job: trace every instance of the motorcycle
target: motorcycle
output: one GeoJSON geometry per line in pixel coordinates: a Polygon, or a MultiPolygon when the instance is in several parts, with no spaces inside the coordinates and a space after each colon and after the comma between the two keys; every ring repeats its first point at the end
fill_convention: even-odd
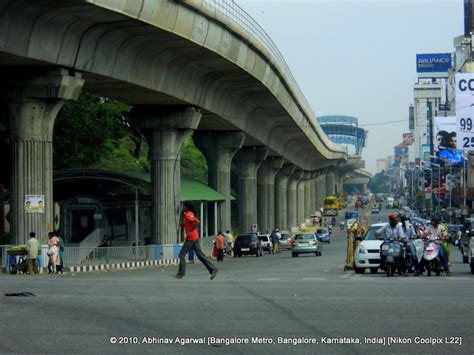
{"type": "Polygon", "coordinates": [[[426,238],[423,251],[422,263],[423,267],[427,270],[427,276],[431,276],[432,271],[436,273],[436,276],[440,276],[441,272],[443,269],[441,263],[440,256],[439,256],[441,245],[437,243],[429,237],[424,237],[426,238]]]}
{"type": "Polygon", "coordinates": [[[405,260],[404,255],[405,251],[402,244],[392,238],[390,238],[381,244],[380,251],[381,261],[380,268],[386,272],[387,277],[393,276],[394,272],[398,271],[399,275],[402,275],[404,271],[404,266],[405,260]]]}
{"type": "Polygon", "coordinates": [[[471,237],[469,243],[469,253],[468,251],[470,266],[471,274],[474,274],[474,237],[471,237]]]}

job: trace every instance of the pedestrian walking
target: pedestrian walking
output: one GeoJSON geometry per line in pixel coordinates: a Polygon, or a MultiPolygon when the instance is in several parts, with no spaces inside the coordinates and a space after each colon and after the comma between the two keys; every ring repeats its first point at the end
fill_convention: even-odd
{"type": "Polygon", "coordinates": [[[39,243],[35,236],[35,232],[30,232],[30,238],[27,243],[28,259],[27,274],[32,274],[30,273],[39,274],[38,259],[37,261],[39,249],[39,243]]]}
{"type": "Polygon", "coordinates": [[[272,253],[275,254],[278,252],[278,237],[275,229],[271,234],[270,237],[272,244],[272,253]]]}
{"type": "Polygon", "coordinates": [[[223,262],[224,258],[224,253],[226,242],[225,238],[221,231],[219,231],[219,232],[215,239],[215,245],[217,249],[217,261],[219,262],[223,262]]]}
{"type": "Polygon", "coordinates": [[[185,258],[189,251],[193,250],[198,258],[211,275],[210,278],[212,280],[216,277],[218,270],[206,257],[202,251],[200,244],[197,226],[200,222],[194,213],[194,208],[192,204],[188,202],[184,202],[184,219],[185,239],[179,255],[180,260],[178,272],[175,277],[179,279],[183,278],[185,276],[186,268],[186,262],[185,258]]]}
{"type": "Polygon", "coordinates": [[[277,243],[277,253],[281,253],[281,244],[280,240],[282,236],[279,230],[280,229],[276,229],[277,243]]]}
{"type": "Polygon", "coordinates": [[[102,264],[108,264],[109,262],[109,250],[108,248],[110,244],[109,241],[107,234],[106,236],[105,234],[102,240],[102,241],[98,247],[99,249],[99,257],[101,261],[102,264]]]}

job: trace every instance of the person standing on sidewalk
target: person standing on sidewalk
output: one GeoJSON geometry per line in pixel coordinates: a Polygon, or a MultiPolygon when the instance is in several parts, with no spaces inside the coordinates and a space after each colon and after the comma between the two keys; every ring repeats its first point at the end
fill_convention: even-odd
{"type": "Polygon", "coordinates": [[[38,262],[37,257],[38,259],[39,244],[38,240],[35,238],[35,234],[36,233],[32,232],[30,234],[30,238],[27,243],[28,257],[28,259],[27,274],[31,274],[32,272],[35,274],[39,274],[38,262]]]}
{"type": "Polygon", "coordinates": [[[185,276],[186,268],[186,262],[185,258],[189,251],[193,250],[195,254],[211,275],[210,278],[212,280],[216,277],[218,270],[206,257],[202,251],[199,240],[199,235],[197,226],[200,222],[194,213],[194,208],[192,204],[188,202],[184,202],[184,209],[185,211],[184,216],[185,240],[179,254],[180,263],[178,272],[175,277],[179,279],[183,278],[185,276]]]}
{"type": "Polygon", "coordinates": [[[219,231],[219,232],[215,239],[215,245],[217,249],[217,261],[219,262],[223,262],[224,258],[224,253],[226,242],[225,238],[221,231],[219,231]]]}

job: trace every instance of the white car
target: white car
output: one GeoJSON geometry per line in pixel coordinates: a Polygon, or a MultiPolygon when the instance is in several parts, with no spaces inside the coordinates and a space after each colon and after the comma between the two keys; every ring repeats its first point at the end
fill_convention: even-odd
{"type": "Polygon", "coordinates": [[[268,252],[269,254],[272,252],[273,248],[273,244],[272,244],[270,236],[267,234],[259,234],[258,237],[261,243],[262,247],[263,250],[268,252]]]}
{"type": "Polygon", "coordinates": [[[378,223],[371,225],[360,244],[356,248],[354,256],[354,271],[358,274],[364,273],[366,269],[370,269],[371,273],[376,274],[379,268],[381,259],[380,254],[380,247],[384,240],[383,234],[378,238],[375,232],[384,226],[387,223],[378,223]]]}

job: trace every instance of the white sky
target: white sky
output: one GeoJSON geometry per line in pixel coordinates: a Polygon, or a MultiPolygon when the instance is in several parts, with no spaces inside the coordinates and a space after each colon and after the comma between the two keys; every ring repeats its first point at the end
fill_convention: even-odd
{"type": "Polygon", "coordinates": [[[282,53],[293,74],[317,116],[337,114],[356,116],[360,125],[407,119],[406,122],[384,125],[363,127],[369,131],[367,145],[363,152],[367,170],[376,173],[376,160],[393,154],[393,147],[402,141],[402,132],[408,132],[408,106],[413,103],[413,85],[416,81],[416,53],[432,53],[453,52],[453,38],[463,33],[463,0],[325,0],[299,1],[277,0],[236,0],[261,26],[270,36],[282,53]]]}

